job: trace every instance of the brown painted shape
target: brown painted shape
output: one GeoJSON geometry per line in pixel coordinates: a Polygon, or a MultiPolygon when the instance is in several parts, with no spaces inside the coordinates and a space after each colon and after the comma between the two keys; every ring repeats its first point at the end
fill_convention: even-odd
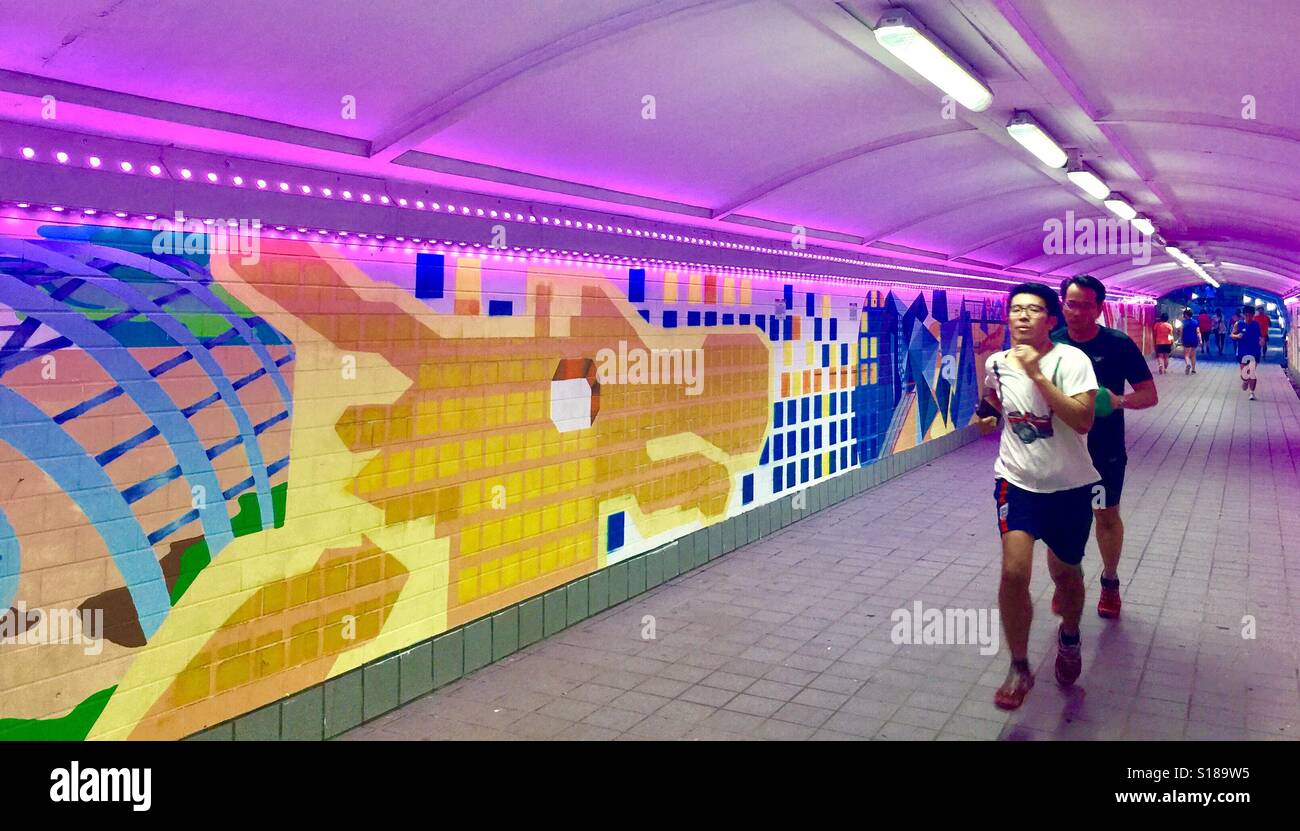
{"type": "Polygon", "coordinates": [[[176,739],[276,701],[283,696],[324,681],[339,655],[378,636],[407,580],[409,571],[395,558],[364,537],[361,547],[325,550],[313,568],[306,573],[268,583],[247,599],[212,636],[140,721],[131,737],[137,739],[176,739]],[[349,640],[346,614],[354,617],[354,636],[349,640]]]}

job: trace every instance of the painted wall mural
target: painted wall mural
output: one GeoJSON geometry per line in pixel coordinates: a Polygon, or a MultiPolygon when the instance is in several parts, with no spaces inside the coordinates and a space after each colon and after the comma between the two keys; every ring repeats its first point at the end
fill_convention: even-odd
{"type": "Polygon", "coordinates": [[[222,254],[154,254],[149,231],[80,225],[41,225],[0,241],[0,738],[181,738],[705,526],[968,425],[981,392],[978,365],[1005,342],[1004,295],[636,268],[264,239],[256,262],[222,254]]]}

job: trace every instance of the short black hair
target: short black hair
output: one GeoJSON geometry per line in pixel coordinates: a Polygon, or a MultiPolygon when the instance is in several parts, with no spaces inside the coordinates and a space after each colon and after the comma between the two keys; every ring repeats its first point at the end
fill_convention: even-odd
{"type": "Polygon", "coordinates": [[[1254,307],[1247,305],[1242,307],[1242,314],[1254,314],[1254,307]]]}
{"type": "Polygon", "coordinates": [[[1069,287],[1073,285],[1093,291],[1098,306],[1104,302],[1106,294],[1105,287],[1099,279],[1087,274],[1080,274],[1062,281],[1060,293],[1061,299],[1065,299],[1069,287]]]}
{"type": "Polygon", "coordinates": [[[1191,308],[1184,308],[1182,313],[1184,317],[1190,317],[1193,312],[1191,308]]]}
{"type": "Polygon", "coordinates": [[[1168,313],[1161,313],[1158,319],[1162,322],[1168,322],[1169,318],[1168,313]]]}
{"type": "Polygon", "coordinates": [[[1042,283],[1036,282],[1025,282],[1014,287],[1008,294],[1008,307],[1016,295],[1023,294],[1031,294],[1043,300],[1048,315],[1056,317],[1058,322],[1062,319],[1060,301],[1050,287],[1042,283]]]}

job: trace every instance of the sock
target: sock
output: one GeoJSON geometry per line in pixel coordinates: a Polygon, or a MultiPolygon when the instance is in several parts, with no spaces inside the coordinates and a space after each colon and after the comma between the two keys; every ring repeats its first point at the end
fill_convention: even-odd
{"type": "Polygon", "coordinates": [[[1013,659],[1011,663],[1013,668],[1020,672],[1025,673],[1031,672],[1030,671],[1029,663],[1027,658],[1018,660],[1013,659]]]}
{"type": "Polygon", "coordinates": [[[1062,628],[1060,635],[1060,640],[1063,645],[1070,646],[1075,646],[1079,644],[1080,640],[1080,634],[1078,631],[1073,635],[1066,634],[1062,628]]]}
{"type": "Polygon", "coordinates": [[[1100,579],[1102,586],[1106,588],[1111,588],[1118,589],[1120,586],[1120,582],[1118,578],[1108,578],[1103,575],[1100,579]]]}

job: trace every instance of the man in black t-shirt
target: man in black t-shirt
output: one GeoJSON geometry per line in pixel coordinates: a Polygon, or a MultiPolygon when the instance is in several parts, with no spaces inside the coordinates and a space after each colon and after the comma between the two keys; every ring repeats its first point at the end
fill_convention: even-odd
{"type": "Polygon", "coordinates": [[[1098,412],[1088,438],[1089,450],[1094,466],[1102,477],[1100,491],[1094,491],[1094,514],[1097,540],[1103,563],[1098,614],[1105,618],[1119,618],[1121,604],[1117,568],[1122,551],[1124,530],[1119,507],[1127,462],[1123,410],[1143,409],[1156,405],[1158,397],[1152,374],[1139,348],[1124,332],[1098,324],[1105,295],[1103,283],[1089,275],[1080,275],[1063,281],[1061,291],[1066,326],[1052,334],[1053,341],[1074,346],[1090,356],[1100,389],[1110,392],[1108,396],[1099,393],[1097,400],[1098,412]],[[1124,395],[1126,381],[1132,388],[1132,393],[1124,395]]]}

